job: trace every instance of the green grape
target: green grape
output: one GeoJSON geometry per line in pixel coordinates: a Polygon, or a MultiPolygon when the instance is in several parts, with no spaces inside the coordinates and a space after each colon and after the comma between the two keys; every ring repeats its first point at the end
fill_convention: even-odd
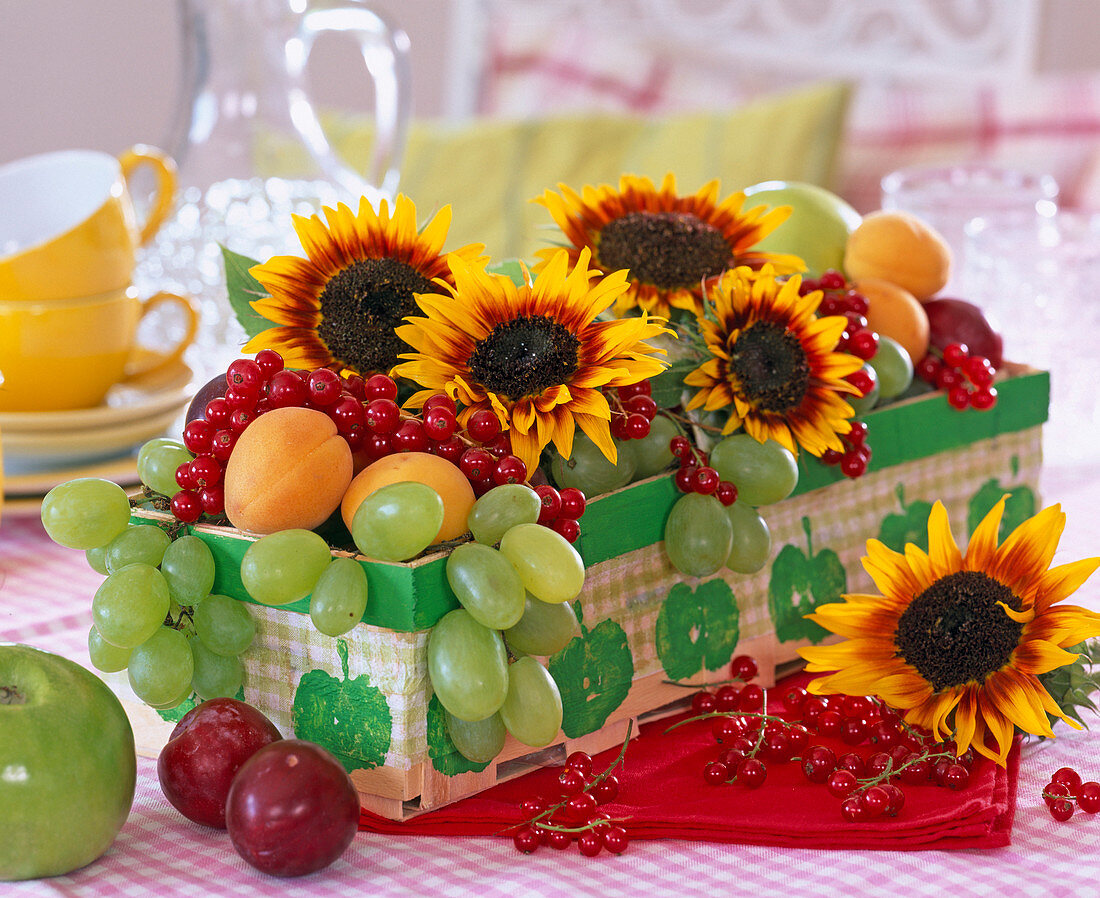
{"type": "Polygon", "coordinates": [[[754,507],[776,503],[790,495],[798,481],[798,467],[794,455],[782,445],[770,439],[763,443],[746,433],[737,433],[725,438],[714,447],[710,454],[709,462],[723,480],[729,481],[737,487],[738,499],[754,507]]]}
{"type": "Polygon", "coordinates": [[[175,539],[166,549],[160,564],[160,569],[168,585],[172,599],[181,605],[190,606],[196,605],[212,591],[215,578],[215,562],[210,549],[199,537],[188,534],[175,539]]]}
{"type": "Polygon", "coordinates": [[[141,700],[153,706],[166,706],[167,702],[180,696],[190,694],[194,668],[194,657],[187,637],[180,631],[162,625],[152,635],[133,650],[128,667],[128,678],[132,689],[141,700]]]}
{"type": "Polygon", "coordinates": [[[861,415],[873,408],[880,396],[880,387],[877,372],[870,364],[865,362],[861,370],[867,373],[872,378],[872,388],[866,395],[861,397],[857,394],[843,394],[843,398],[853,407],[855,416],[861,415]]]}
{"type": "Polygon", "coordinates": [[[480,721],[464,721],[444,710],[447,731],[458,752],[469,760],[478,763],[487,763],[497,756],[502,750],[507,732],[498,712],[480,721]]]}
{"type": "Polygon", "coordinates": [[[741,501],[736,501],[725,509],[732,528],[732,546],[726,561],[726,567],[737,573],[752,574],[762,569],[770,555],[772,541],[769,527],[763,517],[749,505],[741,501]]]}
{"type": "Polygon", "coordinates": [[[893,399],[907,390],[913,380],[914,372],[912,360],[907,351],[896,341],[885,335],[880,334],[877,352],[868,362],[877,375],[879,387],[879,401],[893,399]]]}
{"type": "Polygon", "coordinates": [[[543,525],[526,523],[511,527],[501,539],[500,550],[512,563],[519,573],[525,588],[542,601],[554,603],[569,602],[577,597],[584,585],[585,573],[584,563],[576,549],[560,534],[543,525]]]}
{"type": "Polygon", "coordinates": [[[209,649],[200,638],[194,637],[188,641],[195,661],[191,684],[191,688],[201,699],[206,700],[219,697],[235,697],[243,684],[243,667],[238,656],[218,655],[209,649]]]}
{"type": "Polygon", "coordinates": [[[467,524],[476,542],[492,546],[497,544],[508,529],[518,523],[535,523],[541,511],[541,502],[537,493],[525,484],[503,484],[490,489],[475,502],[468,516],[467,524]]]}
{"type": "Polygon", "coordinates": [[[685,575],[699,577],[714,573],[725,564],[732,545],[732,527],[723,505],[712,495],[689,493],[678,498],[670,511],[664,530],[665,547],[670,561],[675,568],[685,575]]]}
{"type": "Polygon", "coordinates": [[[246,551],[241,561],[241,580],[249,595],[258,602],[273,606],[281,606],[303,599],[312,592],[320,576],[331,561],[331,550],[323,538],[311,530],[299,529],[288,529],[264,536],[252,543],[246,551]]]}
{"type": "Polygon", "coordinates": [[[428,485],[414,481],[400,481],[380,488],[366,498],[356,511],[352,521],[351,534],[356,545],[366,557],[388,561],[404,561],[416,556],[435,541],[443,522],[444,506],[441,496],[428,485]]]}
{"type": "Polygon", "coordinates": [[[567,459],[556,452],[552,458],[551,475],[558,488],[574,487],[582,490],[588,498],[616,490],[630,483],[635,471],[636,463],[632,441],[613,440],[617,449],[617,459],[614,463],[608,460],[596,444],[582,431],[576,430],[570,455],[567,459]]]}
{"type": "Polygon", "coordinates": [[[103,639],[120,648],[133,648],[149,639],[163,623],[170,607],[170,599],[167,585],[160,571],[150,565],[137,563],[125,567],[108,575],[95,593],[92,603],[93,622],[103,639]]]}
{"type": "Polygon", "coordinates": [[[117,672],[127,668],[132,649],[117,647],[104,640],[94,625],[89,629],[88,640],[88,648],[90,661],[95,668],[102,672],[117,672]]]}
{"type": "Polygon", "coordinates": [[[428,670],[432,687],[444,708],[454,716],[467,721],[480,721],[496,713],[504,702],[508,689],[508,668],[506,652],[500,633],[480,625],[466,610],[458,609],[448,613],[432,628],[427,647],[428,670]]]}
{"type": "Polygon", "coordinates": [[[672,464],[674,458],[669,447],[671,439],[682,432],[673,420],[665,415],[659,414],[651,421],[649,434],[643,438],[630,441],[636,462],[633,480],[640,480],[662,472],[672,464]]]}
{"type": "Polygon", "coordinates": [[[105,575],[109,572],[106,567],[106,552],[107,546],[103,545],[85,550],[86,559],[90,567],[98,573],[105,575]]]}
{"type": "Polygon", "coordinates": [[[524,611],[525,588],[519,573],[509,559],[496,549],[478,542],[468,542],[456,547],[447,560],[446,569],[447,580],[462,606],[481,624],[492,629],[506,629],[518,623],[524,611]]]}
{"type": "Polygon", "coordinates": [[[113,539],[106,547],[104,560],[108,573],[115,571],[132,563],[143,563],[155,567],[160,565],[165,552],[171,542],[169,535],[159,527],[151,524],[131,524],[113,539]]]}
{"type": "Polygon", "coordinates": [[[535,747],[543,747],[553,742],[561,727],[563,716],[562,700],[557,684],[546,668],[532,657],[522,657],[509,666],[507,695],[499,713],[507,730],[520,742],[535,747]]]}
{"type": "Polygon", "coordinates": [[[130,503],[125,491],[117,483],[99,478],[81,478],[61,483],[48,491],[41,504],[41,519],[46,532],[53,541],[68,548],[86,550],[104,546],[128,526],[130,518],[130,503]]]}
{"type": "Polygon", "coordinates": [[[211,652],[224,656],[236,656],[247,650],[255,637],[255,624],[246,604],[228,596],[219,594],[210,594],[193,608],[193,622],[197,636],[211,652]]]}
{"type": "Polygon", "coordinates": [[[522,616],[517,624],[505,630],[503,636],[509,649],[527,654],[546,656],[552,655],[565,647],[573,637],[580,633],[575,611],[570,603],[545,603],[527,592],[522,616]]]}
{"type": "Polygon", "coordinates": [[[368,580],[363,566],[356,560],[346,557],[339,557],[333,559],[321,574],[311,596],[309,610],[313,625],[320,632],[331,637],[337,637],[349,631],[361,621],[368,602],[368,580]]]}
{"type": "Polygon", "coordinates": [[[193,460],[194,456],[178,441],[162,438],[157,438],[144,444],[139,451],[137,461],[137,471],[142,483],[155,492],[172,497],[180,488],[175,478],[175,473],[180,464],[193,460]]]}

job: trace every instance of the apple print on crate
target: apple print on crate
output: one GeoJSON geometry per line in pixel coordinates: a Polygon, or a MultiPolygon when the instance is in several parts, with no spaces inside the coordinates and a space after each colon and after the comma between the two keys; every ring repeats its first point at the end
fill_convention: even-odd
{"type": "Polygon", "coordinates": [[[426,714],[426,737],[429,755],[436,770],[449,777],[468,772],[480,772],[486,769],[490,762],[477,763],[466,758],[456,749],[447,729],[445,710],[437,697],[433,694],[429,702],[426,714]]]}
{"type": "MultiPolygon", "coordinates": [[[[971,499],[968,505],[968,530],[972,533],[977,525],[1004,494],[1008,493],[1009,497],[1006,502],[999,531],[998,539],[1001,541],[1021,523],[1034,515],[1037,508],[1037,501],[1034,493],[1026,484],[1011,488],[1003,486],[997,478],[991,478],[984,483],[971,499]]],[[[1017,475],[1019,460],[1014,456],[1012,460],[1013,476],[1017,475]]]]}
{"type": "Polygon", "coordinates": [[[907,504],[904,495],[904,485],[899,483],[894,490],[902,512],[887,515],[881,523],[878,538],[887,547],[897,552],[903,552],[906,544],[914,544],[927,553],[928,548],[927,525],[929,515],[932,509],[932,503],[924,500],[917,500],[907,504]]]}
{"type": "Polygon", "coordinates": [[[731,589],[724,579],[716,578],[701,584],[695,590],[685,582],[678,582],[671,589],[659,613],[656,625],[656,649],[664,670],[670,679],[676,680],[689,678],[702,670],[717,670],[729,662],[739,640],[739,608],[731,589]]]}
{"type": "Polygon", "coordinates": [[[385,695],[376,687],[372,686],[366,674],[349,680],[348,648],[346,640],[341,639],[336,642],[344,680],[339,680],[322,670],[311,670],[301,677],[293,699],[292,722],[296,737],[319,744],[334,754],[348,770],[375,768],[384,764],[391,743],[392,719],[385,695]]]}
{"type": "Polygon", "coordinates": [[[847,589],[847,575],[838,555],[831,549],[822,549],[815,554],[812,545],[812,526],[809,516],[802,516],[802,528],[806,537],[806,552],[793,544],[787,544],[781,549],[772,565],[768,589],[770,610],[778,641],[785,642],[805,639],[818,644],[828,632],[815,623],[803,618],[822,604],[838,601],[847,589]]]}
{"type": "Polygon", "coordinates": [[[590,631],[584,624],[581,603],[574,604],[581,632],[548,661],[548,669],[559,688],[563,706],[562,730],[567,737],[574,738],[599,730],[613,711],[624,701],[631,687],[634,673],[633,658],[625,632],[617,622],[609,618],[598,623],[590,631]]]}

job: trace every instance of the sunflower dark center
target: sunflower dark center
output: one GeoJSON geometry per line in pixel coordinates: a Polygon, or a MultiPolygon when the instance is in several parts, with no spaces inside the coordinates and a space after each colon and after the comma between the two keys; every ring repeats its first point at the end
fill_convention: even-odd
{"type": "Polygon", "coordinates": [[[410,349],[394,332],[394,328],[402,324],[404,317],[418,312],[413,293],[437,292],[431,282],[407,264],[390,258],[367,258],[355,262],[332,277],[320,294],[321,322],[316,331],[336,361],[361,373],[386,372],[398,362],[397,355],[410,349]]]}
{"type": "Polygon", "coordinates": [[[805,397],[809,383],[810,369],[806,354],[798,337],[781,325],[761,320],[749,326],[739,334],[732,350],[729,366],[739,382],[741,393],[759,409],[782,414],[798,407],[805,397]]]}
{"type": "Polygon", "coordinates": [[[987,676],[1006,665],[1019,642],[1023,625],[1009,617],[997,602],[1019,611],[1019,601],[1010,589],[982,572],[960,571],[940,578],[913,600],[899,618],[895,638],[899,656],[913,667],[936,691],[974,681],[983,682],[987,676]]]}
{"type": "Polygon", "coordinates": [[[668,212],[632,212],[611,221],[601,229],[597,249],[598,262],[606,270],[629,269],[633,279],[664,289],[698,286],[702,278],[718,275],[730,265],[732,252],[728,242],[720,230],[692,214],[668,212]]]}
{"type": "Polygon", "coordinates": [[[548,316],[521,316],[498,324],[478,344],[467,364],[474,379],[489,390],[514,400],[539,394],[546,388],[568,382],[578,368],[580,340],[565,327],[548,316]]]}

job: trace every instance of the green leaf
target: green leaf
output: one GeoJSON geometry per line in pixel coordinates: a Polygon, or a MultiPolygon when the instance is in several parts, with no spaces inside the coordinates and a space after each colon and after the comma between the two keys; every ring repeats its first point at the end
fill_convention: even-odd
{"type": "Polygon", "coordinates": [[[700,361],[696,359],[681,359],[674,362],[667,368],[659,374],[650,378],[651,396],[655,403],[661,408],[673,408],[680,405],[684,386],[683,380],[692,371],[699,366],[700,361]]]}
{"type": "Polygon", "coordinates": [[[253,337],[276,324],[257,313],[250,305],[250,301],[268,295],[267,290],[250,274],[250,268],[260,263],[252,259],[221,246],[226,274],[226,284],[230,305],[249,338],[253,337]]]}
{"type": "Polygon", "coordinates": [[[524,275],[524,270],[519,260],[509,259],[488,265],[486,269],[489,273],[506,276],[510,278],[517,287],[524,286],[526,282],[524,275]]]}

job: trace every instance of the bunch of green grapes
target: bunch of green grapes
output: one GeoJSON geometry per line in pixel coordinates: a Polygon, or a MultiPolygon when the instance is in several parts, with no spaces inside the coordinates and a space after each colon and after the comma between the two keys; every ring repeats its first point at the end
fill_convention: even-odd
{"type": "Polygon", "coordinates": [[[102,672],[126,671],[135,695],[154,708],[173,708],[196,693],[202,699],[236,695],[244,681],[241,657],[255,637],[255,624],[246,606],[230,597],[212,593],[216,566],[209,548],[195,535],[173,537],[154,523],[130,523],[130,502],[120,486],[104,479],[88,478],[66,482],[52,489],[43,500],[41,515],[48,536],[63,546],[84,550],[90,566],[105,576],[92,601],[93,623],[88,635],[89,660],[102,672]]]}
{"type": "Polygon", "coordinates": [[[747,433],[737,433],[720,440],[706,457],[690,446],[684,436],[672,440],[673,454],[681,460],[675,483],[685,493],[676,500],[666,522],[664,534],[666,551],[673,567],[689,576],[709,576],[724,567],[738,573],[750,574],[762,569],[771,553],[771,530],[757,508],[776,503],[788,497],[798,484],[798,464],[789,450],[771,439],[761,443],[747,433]]]}
{"type": "Polygon", "coordinates": [[[541,504],[538,494],[525,484],[505,484],[487,491],[472,507],[468,521],[474,540],[454,548],[446,563],[446,578],[461,607],[445,615],[433,628],[428,643],[428,671],[434,692],[445,710],[448,730],[458,752],[474,762],[486,762],[499,754],[507,732],[526,745],[541,747],[552,743],[562,724],[562,701],[556,682],[536,656],[549,656],[564,647],[579,629],[571,603],[583,589],[585,574],[583,560],[567,539],[554,530],[538,523],[541,504]]]}

